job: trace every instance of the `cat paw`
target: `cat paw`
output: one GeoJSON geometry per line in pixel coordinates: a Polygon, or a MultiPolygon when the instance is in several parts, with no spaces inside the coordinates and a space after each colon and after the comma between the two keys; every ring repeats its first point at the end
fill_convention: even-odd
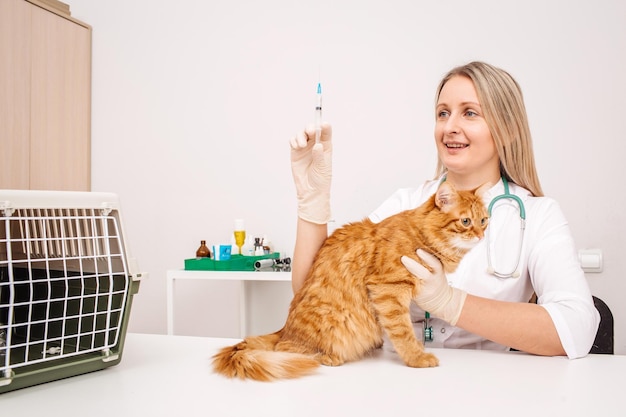
{"type": "Polygon", "coordinates": [[[435,367],[439,365],[439,361],[437,357],[433,354],[424,352],[416,358],[407,361],[407,366],[418,368],[435,367]]]}
{"type": "Polygon", "coordinates": [[[323,365],[328,366],[339,366],[344,364],[344,361],[340,358],[333,355],[322,354],[318,355],[316,359],[323,365]]]}

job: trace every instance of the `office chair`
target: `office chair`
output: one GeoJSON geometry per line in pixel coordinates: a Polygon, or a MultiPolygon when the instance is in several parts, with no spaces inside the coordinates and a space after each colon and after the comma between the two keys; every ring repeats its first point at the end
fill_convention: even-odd
{"type": "Polygon", "coordinates": [[[600,314],[600,322],[597,334],[591,349],[589,353],[602,354],[614,354],[614,319],[611,311],[605,302],[596,296],[593,296],[594,305],[600,314]]]}

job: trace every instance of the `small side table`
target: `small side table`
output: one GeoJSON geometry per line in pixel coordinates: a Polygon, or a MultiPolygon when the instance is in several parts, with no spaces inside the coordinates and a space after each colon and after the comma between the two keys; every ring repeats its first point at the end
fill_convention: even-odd
{"type": "Polygon", "coordinates": [[[247,335],[246,310],[247,299],[246,294],[246,283],[252,281],[280,281],[291,282],[291,273],[283,271],[202,271],[178,269],[176,270],[168,270],[166,275],[167,287],[167,335],[174,335],[174,301],[175,281],[184,279],[189,280],[216,280],[241,281],[239,293],[240,317],[239,331],[241,339],[247,335]]]}

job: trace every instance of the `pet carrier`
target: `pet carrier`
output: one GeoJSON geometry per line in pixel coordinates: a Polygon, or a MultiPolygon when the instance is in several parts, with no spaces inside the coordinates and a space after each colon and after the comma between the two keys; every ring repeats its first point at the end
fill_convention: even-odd
{"type": "Polygon", "coordinates": [[[0,190],[0,393],[106,368],[120,363],[130,311],[132,296],[138,292],[140,275],[132,271],[124,238],[118,199],[114,193],[0,190]]]}

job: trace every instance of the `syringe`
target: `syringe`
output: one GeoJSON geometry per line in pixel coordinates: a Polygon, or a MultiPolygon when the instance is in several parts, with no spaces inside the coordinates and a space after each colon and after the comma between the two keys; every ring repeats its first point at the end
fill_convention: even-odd
{"type": "Polygon", "coordinates": [[[317,89],[316,99],[315,118],[315,142],[320,143],[321,132],[322,114],[322,98],[321,83],[318,82],[317,89]]]}

